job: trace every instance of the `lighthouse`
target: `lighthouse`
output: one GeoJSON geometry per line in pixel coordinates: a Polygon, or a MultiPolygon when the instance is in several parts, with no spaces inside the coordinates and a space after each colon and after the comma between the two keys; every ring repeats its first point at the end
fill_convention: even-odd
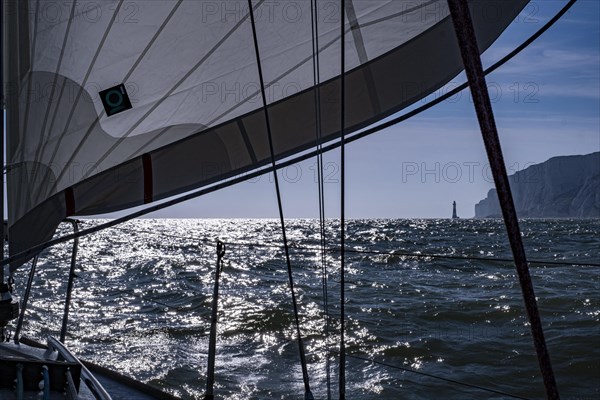
{"type": "Polygon", "coordinates": [[[452,217],[453,219],[457,219],[459,218],[457,214],[456,207],[456,201],[454,201],[453,204],[453,210],[452,217]]]}

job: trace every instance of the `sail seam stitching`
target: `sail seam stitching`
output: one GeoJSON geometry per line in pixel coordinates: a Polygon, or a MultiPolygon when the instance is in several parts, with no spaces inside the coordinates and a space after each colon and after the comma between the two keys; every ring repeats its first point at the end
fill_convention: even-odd
{"type": "MultiPolygon", "coordinates": [[[[232,36],[247,19],[247,16],[243,18],[223,37],[202,57],[200,61],[196,64],[164,95],[157,101],[150,108],[136,123],[132,125],[124,135],[118,138],[116,142],[112,145],[94,165],[94,168],[89,169],[90,172],[96,169],[119,145],[124,142],[142,122],[151,114],[184,82],[209,58],[216,52],[227,39],[232,36]]],[[[90,174],[86,174],[83,178],[87,178],[90,174]]],[[[264,0],[260,0],[258,4],[261,4],[264,0]]]]}
{"type": "MultiPolygon", "coordinates": [[[[121,0],[116,8],[100,42],[91,61],[73,104],[63,131],[59,137],[48,165],[53,165],[54,160],[63,140],[67,134],[76,109],[78,105],[94,66],[98,58],[111,31],[124,0],[121,0]]],[[[57,114],[55,112],[47,133],[51,134],[57,114]]],[[[65,85],[62,86],[56,108],[58,107],[61,101],[65,85]]],[[[41,163],[41,158],[44,152],[40,152],[37,156],[36,161],[41,163]]],[[[48,177],[50,169],[48,169],[43,179],[44,182],[48,177]]],[[[36,197],[41,194],[41,186],[36,197]]],[[[65,168],[68,169],[70,165],[66,164],[65,168]]],[[[55,183],[58,184],[58,178],[55,183]]],[[[67,78],[65,76],[65,83],[67,78]]]]}
{"type": "Polygon", "coordinates": [[[265,120],[272,166],[275,169],[273,175],[277,198],[277,202],[284,246],[290,290],[294,315],[299,355],[305,392],[305,400],[314,400],[313,396],[311,392],[305,354],[303,341],[300,328],[299,314],[295,292],[291,261],[288,243],[286,233],[286,229],[284,216],[279,182],[276,170],[276,161],[274,149],[273,140],[265,90],[265,86],[258,42],[257,33],[257,27],[255,22],[254,13],[255,8],[252,5],[252,0],[248,0],[250,21],[252,32],[257,67],[262,96],[262,102],[265,120]]]}
{"type": "MultiPolygon", "coordinates": [[[[155,42],[168,23],[183,0],[179,0],[171,12],[163,22],[144,50],[137,59],[133,66],[130,69],[124,79],[125,83],[155,42]]],[[[67,165],[68,165],[72,162],[83,146],[87,139],[94,129],[99,123],[101,118],[105,115],[105,111],[103,109],[101,112],[92,123],[68,160],[67,165]]],[[[51,192],[56,189],[59,180],[63,177],[66,170],[63,170],[59,175],[54,185],[50,191],[51,192]]],[[[142,149],[138,149],[139,152],[142,149]]]]}
{"type": "MultiPolygon", "coordinates": [[[[36,154],[34,158],[34,161],[39,159],[39,156],[41,149],[46,141],[44,138],[50,110],[52,108],[54,95],[55,92],[60,70],[62,66],[62,63],[66,49],[66,44],[68,40],[72,23],[74,16],[77,0],[73,0],[70,17],[68,21],[60,53],[50,94],[48,98],[48,105],[45,114],[40,135],[42,139],[39,144],[36,148],[36,154]]],[[[64,84],[62,88],[64,91],[64,84]]]]}

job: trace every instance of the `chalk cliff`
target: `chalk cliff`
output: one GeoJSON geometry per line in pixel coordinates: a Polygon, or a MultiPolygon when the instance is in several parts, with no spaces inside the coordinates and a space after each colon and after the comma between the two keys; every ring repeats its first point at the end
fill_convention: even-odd
{"type": "MultiPolygon", "coordinates": [[[[600,151],[589,155],[566,156],[554,157],[542,163],[531,166],[510,176],[509,179],[517,211],[519,217],[528,218],[600,218],[600,151]]],[[[475,218],[481,218],[502,217],[496,190],[492,189],[488,193],[487,197],[475,205],[475,218]]]]}

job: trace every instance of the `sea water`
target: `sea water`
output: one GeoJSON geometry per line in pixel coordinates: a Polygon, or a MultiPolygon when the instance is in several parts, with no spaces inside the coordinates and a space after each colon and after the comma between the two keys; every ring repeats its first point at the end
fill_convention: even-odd
{"type": "MultiPolygon", "coordinates": [[[[227,243],[220,286],[215,393],[219,399],[303,399],[304,391],[285,256],[279,220],[161,220],[141,219],[80,239],[77,269],[66,344],[82,358],[109,367],[186,399],[199,398],[204,391],[215,267],[217,238],[227,243]]],[[[346,363],[347,399],[502,399],[510,397],[435,378],[439,377],[528,398],[542,398],[544,391],[514,265],[506,261],[491,261],[512,256],[501,220],[422,220],[348,220],[345,261],[346,363]],[[457,258],[436,258],[427,255],[445,255],[457,258]],[[418,259],[407,254],[422,254],[418,259]],[[478,257],[471,261],[461,256],[478,257]]],[[[567,263],[600,263],[599,220],[523,220],[521,227],[529,259],[564,262],[565,266],[548,263],[530,265],[550,355],[563,399],[597,399],[600,395],[599,291],[600,267],[567,263]]],[[[339,220],[328,220],[325,225],[325,253],[322,248],[319,220],[290,220],[286,222],[292,268],[311,387],[316,398],[338,397],[340,282],[339,220]]],[[[60,331],[71,250],[70,243],[45,251],[40,259],[24,327],[24,335],[40,339],[60,331]]],[[[27,265],[15,273],[16,289],[22,296],[28,272],[27,265]]],[[[82,229],[105,221],[84,220],[82,229]]],[[[67,225],[58,234],[69,233],[67,225]]]]}

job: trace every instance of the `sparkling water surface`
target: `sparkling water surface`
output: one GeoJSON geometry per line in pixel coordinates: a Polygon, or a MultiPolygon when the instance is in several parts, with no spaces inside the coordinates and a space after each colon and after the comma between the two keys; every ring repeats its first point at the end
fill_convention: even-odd
{"type": "MultiPolygon", "coordinates": [[[[304,391],[279,220],[161,220],[141,219],[81,239],[67,344],[82,358],[114,369],[186,399],[200,398],[204,391],[216,253],[216,237],[227,243],[220,290],[215,392],[219,399],[304,399],[304,391]]],[[[353,220],[348,222],[346,265],[347,363],[347,399],[502,399],[510,397],[463,386],[410,371],[417,371],[528,398],[545,397],[514,266],[508,262],[408,257],[404,253],[511,258],[502,220],[353,220]]],[[[550,353],[563,399],[600,399],[599,266],[534,264],[531,268],[550,353]]],[[[287,230],[311,386],[316,399],[327,399],[327,361],[329,353],[331,398],[338,397],[339,299],[339,221],[326,222],[327,248],[326,256],[328,314],[324,310],[323,273],[318,220],[288,220],[287,230]]],[[[524,220],[521,227],[529,259],[600,263],[599,220],[524,220]]],[[[72,244],[66,244],[46,251],[40,259],[24,327],[24,335],[40,339],[59,334],[72,244]]],[[[28,267],[16,272],[16,290],[21,296],[26,283],[28,267]]],[[[84,220],[83,228],[104,222],[100,220],[84,220]]],[[[59,233],[70,233],[67,225],[59,233]]]]}

